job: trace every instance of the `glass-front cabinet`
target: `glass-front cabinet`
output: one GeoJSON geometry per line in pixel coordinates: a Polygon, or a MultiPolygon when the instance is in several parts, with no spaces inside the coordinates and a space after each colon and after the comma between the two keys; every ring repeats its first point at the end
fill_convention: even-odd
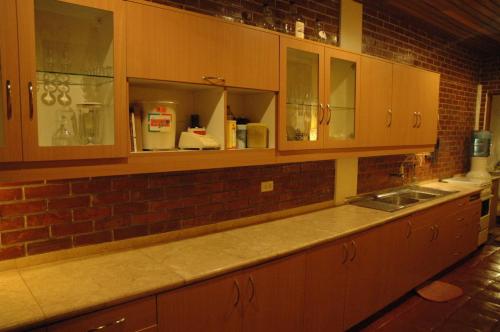
{"type": "Polygon", "coordinates": [[[285,37],[281,37],[281,68],[285,68],[280,73],[280,127],[279,136],[280,150],[293,150],[355,147],[358,141],[359,116],[358,112],[359,96],[359,70],[360,56],[352,53],[323,46],[319,44],[285,37]]]}
{"type": "Polygon", "coordinates": [[[326,127],[324,140],[326,148],[337,148],[352,147],[359,143],[359,114],[358,109],[360,93],[359,94],[360,59],[360,55],[347,52],[336,49],[331,49],[327,48],[325,53],[326,71],[327,77],[325,81],[326,86],[325,91],[326,106],[327,112],[325,123],[326,127]]]}
{"type": "Polygon", "coordinates": [[[281,55],[280,67],[286,69],[280,71],[280,118],[279,145],[281,150],[297,150],[321,148],[323,131],[322,125],[325,115],[323,99],[324,91],[324,47],[310,43],[284,37],[280,39],[281,55]]]}
{"type": "Polygon", "coordinates": [[[21,117],[19,102],[19,68],[17,37],[16,4],[16,0],[2,0],[0,3],[0,103],[0,162],[10,162],[22,160],[21,117]]]}
{"type": "Polygon", "coordinates": [[[127,113],[125,99],[124,57],[122,41],[124,36],[123,7],[122,1],[74,0],[69,1],[47,0],[23,0],[16,3],[19,16],[18,32],[21,64],[20,68],[21,84],[21,105],[23,120],[23,150],[24,160],[86,159],[90,158],[126,156],[127,151],[126,129],[127,113]]]}

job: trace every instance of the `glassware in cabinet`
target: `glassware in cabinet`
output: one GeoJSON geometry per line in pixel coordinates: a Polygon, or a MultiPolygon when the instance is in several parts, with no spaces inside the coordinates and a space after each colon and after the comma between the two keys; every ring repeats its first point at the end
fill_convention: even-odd
{"type": "Polygon", "coordinates": [[[283,38],[281,47],[282,63],[285,69],[280,80],[282,94],[280,98],[282,115],[280,121],[280,149],[285,150],[316,148],[320,147],[322,143],[320,119],[324,116],[321,101],[323,90],[323,47],[319,47],[296,40],[283,38]]]}
{"type": "Polygon", "coordinates": [[[23,17],[23,23],[19,27],[21,58],[27,65],[21,67],[22,84],[28,87],[28,96],[23,95],[23,118],[27,120],[22,129],[36,133],[32,139],[24,139],[25,160],[78,159],[122,156],[126,156],[126,122],[120,121],[126,117],[119,112],[125,103],[125,81],[123,64],[124,56],[120,43],[123,39],[123,6],[122,2],[106,1],[92,1],[70,0],[66,1],[46,0],[18,1],[18,11],[23,17]]]}
{"type": "Polygon", "coordinates": [[[360,59],[358,55],[338,50],[327,50],[327,75],[328,75],[326,92],[327,108],[325,123],[327,127],[326,144],[331,147],[341,147],[355,143],[358,135],[358,128],[359,116],[358,112],[359,96],[359,65],[360,59]],[[331,141],[331,145],[327,143],[331,141]]]}

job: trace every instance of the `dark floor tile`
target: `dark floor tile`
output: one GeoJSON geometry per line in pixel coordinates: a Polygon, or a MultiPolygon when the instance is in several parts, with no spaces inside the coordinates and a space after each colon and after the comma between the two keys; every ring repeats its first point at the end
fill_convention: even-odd
{"type": "Polygon", "coordinates": [[[480,268],[481,264],[475,269],[470,269],[463,272],[463,273],[468,274],[476,275],[481,277],[482,278],[492,280],[497,280],[500,276],[500,272],[491,270],[484,268],[480,268]]]}
{"type": "Polygon", "coordinates": [[[428,301],[422,301],[410,310],[401,314],[398,318],[398,320],[402,320],[410,323],[420,328],[427,329],[429,330],[437,327],[444,323],[452,314],[470,300],[471,298],[467,296],[463,296],[450,302],[440,303],[428,301]]]}
{"type": "Polygon", "coordinates": [[[489,285],[487,289],[490,289],[496,292],[499,292],[500,294],[500,281],[498,281],[494,283],[490,285],[489,285]]]}
{"type": "Polygon", "coordinates": [[[434,331],[439,332],[482,332],[482,331],[472,327],[466,326],[461,323],[451,321],[447,321],[442,325],[435,329],[434,331]]]}
{"type": "Polygon", "coordinates": [[[500,305],[495,303],[489,302],[487,302],[474,298],[467,303],[467,306],[473,307],[476,311],[493,318],[500,319],[500,305]]]}
{"type": "Polygon", "coordinates": [[[493,290],[488,287],[488,288],[475,295],[474,298],[480,301],[494,303],[498,305],[500,305],[500,292],[493,290]]]}
{"type": "Polygon", "coordinates": [[[472,306],[464,306],[451,315],[448,321],[452,322],[477,329],[477,330],[486,332],[488,331],[492,331],[497,324],[498,320],[482,313],[476,308],[472,306]]]}

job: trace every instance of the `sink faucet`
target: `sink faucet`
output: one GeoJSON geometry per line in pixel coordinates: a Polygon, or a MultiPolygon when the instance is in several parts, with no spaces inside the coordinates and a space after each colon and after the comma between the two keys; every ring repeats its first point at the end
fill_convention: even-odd
{"type": "Polygon", "coordinates": [[[416,171],[417,159],[415,154],[411,154],[406,157],[400,165],[398,173],[390,173],[389,175],[392,177],[397,177],[401,178],[402,182],[402,184],[404,184],[409,183],[405,180],[409,179],[410,184],[416,181],[416,171]],[[407,168],[408,170],[408,177],[407,174],[407,168]]]}

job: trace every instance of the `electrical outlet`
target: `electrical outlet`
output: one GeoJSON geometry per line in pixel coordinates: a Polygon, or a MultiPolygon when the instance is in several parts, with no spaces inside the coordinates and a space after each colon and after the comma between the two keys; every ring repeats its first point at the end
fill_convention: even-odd
{"type": "Polygon", "coordinates": [[[261,192],[269,192],[274,190],[274,182],[272,181],[263,181],[265,182],[261,182],[261,192]]]}

